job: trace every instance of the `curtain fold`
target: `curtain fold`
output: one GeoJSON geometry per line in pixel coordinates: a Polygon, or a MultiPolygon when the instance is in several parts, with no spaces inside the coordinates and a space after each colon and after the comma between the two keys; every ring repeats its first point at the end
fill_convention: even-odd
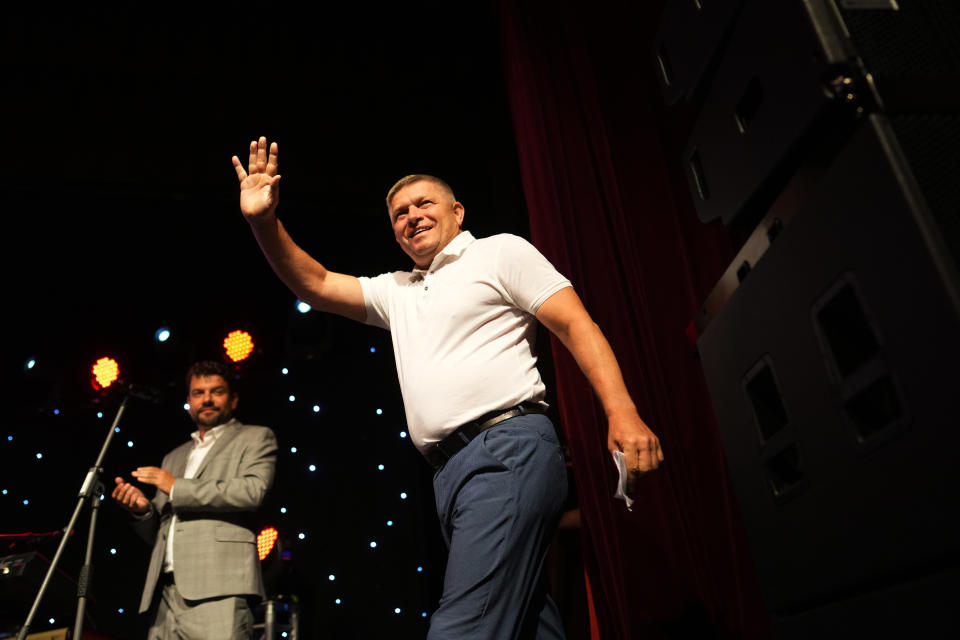
{"type": "Polygon", "coordinates": [[[617,475],[607,448],[605,416],[577,366],[559,342],[552,340],[559,410],[574,469],[583,525],[584,560],[597,616],[594,638],[681,637],[760,637],[769,631],[747,552],[704,379],[684,332],[701,302],[733,256],[730,239],[722,227],[703,225],[697,220],[676,159],[675,129],[682,131],[684,113],[666,118],[653,77],[649,43],[659,12],[653,1],[638,10],[615,0],[598,0],[592,3],[501,0],[498,11],[505,77],[533,242],[568,277],[612,345],[640,414],[661,439],[666,459],[664,468],[642,480],[632,514],[613,495],[617,475]]]}

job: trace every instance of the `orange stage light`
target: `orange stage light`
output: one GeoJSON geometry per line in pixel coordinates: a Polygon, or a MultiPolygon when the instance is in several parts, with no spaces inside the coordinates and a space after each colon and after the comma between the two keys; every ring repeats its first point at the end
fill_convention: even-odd
{"type": "Polygon", "coordinates": [[[277,529],[273,527],[267,527],[260,532],[257,537],[257,546],[259,558],[262,561],[270,552],[273,548],[275,543],[278,538],[279,534],[277,529]]]}
{"type": "Polygon", "coordinates": [[[248,357],[253,350],[254,344],[251,336],[247,331],[235,330],[230,332],[224,340],[223,344],[227,357],[234,362],[238,362],[248,357]]]}
{"type": "Polygon", "coordinates": [[[94,377],[92,383],[95,389],[106,389],[119,378],[119,365],[114,359],[107,357],[102,357],[96,361],[91,370],[94,377]]]}

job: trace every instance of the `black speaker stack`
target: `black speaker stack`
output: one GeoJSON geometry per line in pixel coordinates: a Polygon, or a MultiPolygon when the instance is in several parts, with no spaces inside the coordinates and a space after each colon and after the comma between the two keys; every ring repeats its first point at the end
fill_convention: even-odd
{"type": "Polygon", "coordinates": [[[741,240],[739,252],[695,318],[698,351],[709,388],[763,596],[778,638],[835,637],[908,633],[913,637],[955,637],[960,627],[960,463],[960,336],[960,3],[956,0],[671,0],[662,14],[653,57],[666,102],[692,101],[700,108],[682,160],[698,216],[706,223],[726,225],[741,240]]]}

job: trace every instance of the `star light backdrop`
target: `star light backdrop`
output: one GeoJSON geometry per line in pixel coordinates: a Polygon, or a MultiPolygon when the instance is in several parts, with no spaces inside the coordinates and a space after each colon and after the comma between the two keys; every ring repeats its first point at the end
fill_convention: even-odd
{"type": "MultiPolygon", "coordinates": [[[[288,330],[281,341],[249,331],[254,347],[238,364],[240,401],[237,414],[243,421],[273,426],[280,442],[277,481],[258,517],[259,529],[276,528],[276,547],[263,563],[269,591],[284,605],[298,605],[304,634],[317,627],[343,638],[367,629],[393,629],[400,638],[422,635],[436,602],[443,568],[442,546],[433,506],[429,468],[408,441],[388,333],[324,317],[299,305],[288,314],[288,330]],[[357,387],[369,390],[358,402],[357,387]],[[299,342],[311,336],[317,347],[299,342]]],[[[76,387],[51,395],[51,387],[64,372],[48,370],[42,357],[24,362],[19,386],[24,410],[6,424],[2,446],[6,464],[0,476],[0,505],[6,534],[17,524],[32,531],[52,531],[65,526],[87,467],[92,464],[124,394],[120,388],[98,393],[90,383],[79,384],[83,376],[92,377],[89,363],[66,361],[77,367],[76,387]]],[[[107,455],[103,480],[108,494],[115,475],[127,476],[137,466],[156,465],[164,453],[185,440],[193,426],[186,412],[183,370],[159,366],[158,361],[186,362],[200,352],[216,357],[220,334],[186,344],[176,326],[170,326],[162,343],[146,330],[141,344],[126,353],[110,353],[124,380],[150,383],[161,389],[159,404],[131,397],[107,455]]],[[[126,516],[106,499],[95,538],[93,603],[89,606],[101,632],[125,637],[142,624],[136,615],[148,549],[131,531],[126,516]]],[[[73,610],[62,606],[70,598],[61,593],[50,599],[32,629],[72,626],[73,610]]],[[[75,578],[86,538],[87,506],[59,568],[75,578]]],[[[33,544],[10,542],[1,555],[37,548],[49,558],[55,541],[33,544]]],[[[219,352],[224,355],[236,344],[223,344],[219,352]]],[[[102,374],[106,360],[100,360],[95,367],[102,374]]]]}

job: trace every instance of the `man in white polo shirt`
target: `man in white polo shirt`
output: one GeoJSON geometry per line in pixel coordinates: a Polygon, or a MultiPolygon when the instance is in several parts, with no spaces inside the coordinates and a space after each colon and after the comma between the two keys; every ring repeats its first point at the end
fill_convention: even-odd
{"type": "Polygon", "coordinates": [[[663,458],[658,439],[638,416],[610,347],[568,282],[528,241],[507,234],[478,240],[461,228],[465,211],[445,181],[426,175],[406,176],[390,189],[386,202],[397,243],[414,260],[415,269],[365,279],[329,271],[294,243],[275,214],[279,196],[278,147],[262,138],[250,144],[247,170],[236,156],[232,159],[241,185],[241,208],[271,266],[292,291],[315,308],[390,329],[411,440],[435,469],[434,484],[438,513],[450,552],[441,600],[431,619],[429,638],[563,638],[563,629],[555,607],[546,595],[541,578],[543,562],[566,496],[565,466],[553,426],[543,414],[544,387],[537,369],[533,342],[537,319],[549,328],[572,353],[603,404],[609,422],[609,449],[623,451],[632,480],[658,467],[663,458]]]}

